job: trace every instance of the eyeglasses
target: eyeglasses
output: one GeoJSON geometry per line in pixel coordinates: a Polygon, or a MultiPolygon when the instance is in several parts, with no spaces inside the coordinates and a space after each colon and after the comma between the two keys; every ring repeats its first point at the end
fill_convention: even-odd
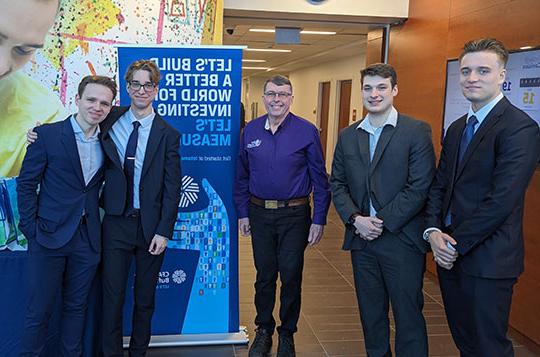
{"type": "Polygon", "coordinates": [[[149,82],[142,84],[136,81],[132,81],[130,82],[129,83],[129,88],[135,90],[133,91],[138,91],[143,87],[145,92],[150,92],[154,90],[156,86],[156,84],[149,82]]]}
{"type": "Polygon", "coordinates": [[[291,96],[293,94],[286,92],[276,92],[270,91],[264,93],[264,96],[268,98],[275,98],[276,96],[280,99],[285,99],[291,96]]]}

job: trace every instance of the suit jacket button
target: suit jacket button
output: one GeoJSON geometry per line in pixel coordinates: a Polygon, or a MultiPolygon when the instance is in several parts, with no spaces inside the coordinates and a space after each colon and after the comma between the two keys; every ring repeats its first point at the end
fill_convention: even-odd
{"type": "Polygon", "coordinates": [[[141,191],[143,191],[143,187],[139,187],[139,191],[143,192],[141,191]]]}

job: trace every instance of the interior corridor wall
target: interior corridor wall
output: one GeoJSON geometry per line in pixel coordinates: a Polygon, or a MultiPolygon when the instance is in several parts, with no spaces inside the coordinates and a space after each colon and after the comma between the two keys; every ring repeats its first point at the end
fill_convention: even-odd
{"type": "Polygon", "coordinates": [[[351,100],[349,119],[351,123],[352,117],[352,113],[356,108],[357,120],[361,118],[362,108],[360,86],[360,71],[365,65],[365,56],[362,51],[359,55],[311,67],[305,68],[291,72],[289,76],[294,88],[294,102],[291,110],[296,114],[310,121],[319,127],[317,111],[318,107],[319,83],[330,81],[330,97],[326,154],[326,166],[329,173],[338,132],[337,132],[339,113],[338,85],[341,80],[352,79],[351,100]]]}

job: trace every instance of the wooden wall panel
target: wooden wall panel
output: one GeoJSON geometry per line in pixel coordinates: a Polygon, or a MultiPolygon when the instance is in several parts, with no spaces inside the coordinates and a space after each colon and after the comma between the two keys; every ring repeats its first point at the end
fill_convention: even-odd
{"type": "MultiPolygon", "coordinates": [[[[431,124],[433,131],[433,139],[436,150],[440,152],[440,140],[444,100],[446,60],[458,56],[464,43],[471,39],[488,36],[501,39],[509,49],[516,49],[525,45],[540,46],[540,0],[440,0],[436,2],[429,0],[410,0],[409,19],[404,25],[392,28],[390,39],[390,51],[389,62],[395,66],[398,74],[398,83],[399,93],[396,99],[396,106],[399,111],[426,121],[431,124]]],[[[526,249],[525,272],[520,278],[515,288],[511,317],[511,326],[536,344],[540,345],[540,311],[537,307],[540,295],[540,169],[537,169],[527,193],[524,226],[525,245],[526,249]]],[[[434,267],[428,256],[428,269],[435,274],[434,267]]]]}

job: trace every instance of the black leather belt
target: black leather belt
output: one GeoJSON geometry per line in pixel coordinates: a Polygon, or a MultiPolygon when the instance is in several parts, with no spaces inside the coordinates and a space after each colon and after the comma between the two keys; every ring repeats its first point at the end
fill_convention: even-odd
{"type": "Polygon", "coordinates": [[[289,200],[266,200],[258,198],[254,196],[250,196],[250,202],[258,206],[263,207],[267,209],[275,209],[288,207],[299,206],[309,204],[309,197],[294,198],[289,200]]]}

